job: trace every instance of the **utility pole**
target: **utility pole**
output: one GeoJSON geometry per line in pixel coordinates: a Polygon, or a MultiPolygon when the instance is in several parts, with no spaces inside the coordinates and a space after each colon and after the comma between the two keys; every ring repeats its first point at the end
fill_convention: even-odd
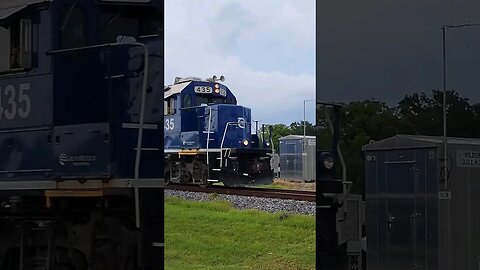
{"type": "Polygon", "coordinates": [[[306,102],[313,101],[315,101],[311,99],[309,100],[303,100],[303,132],[303,152],[305,152],[306,148],[306,116],[306,102]]]}

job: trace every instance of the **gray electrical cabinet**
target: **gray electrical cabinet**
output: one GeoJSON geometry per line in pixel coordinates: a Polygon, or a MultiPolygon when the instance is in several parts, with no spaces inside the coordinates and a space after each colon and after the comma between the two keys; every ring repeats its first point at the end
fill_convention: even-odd
{"type": "Polygon", "coordinates": [[[480,257],[480,139],[448,138],[446,170],[444,169],[443,154],[443,137],[401,135],[363,146],[365,157],[366,210],[367,242],[367,270],[414,270],[478,270],[480,257]]]}
{"type": "Polygon", "coordinates": [[[316,166],[315,162],[316,158],[316,136],[288,135],[279,139],[280,169],[280,178],[292,180],[305,181],[314,181],[316,178],[316,166]]]}

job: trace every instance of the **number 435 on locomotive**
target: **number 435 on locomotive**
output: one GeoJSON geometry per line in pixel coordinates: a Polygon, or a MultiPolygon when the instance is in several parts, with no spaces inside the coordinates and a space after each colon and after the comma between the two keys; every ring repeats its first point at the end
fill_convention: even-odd
{"type": "Polygon", "coordinates": [[[237,99],[229,89],[218,81],[225,81],[223,76],[219,78],[214,77],[204,80],[192,77],[186,78],[176,78],[174,84],[165,88],[164,97],[165,105],[164,132],[165,154],[165,181],[174,183],[195,184],[206,186],[221,181],[224,185],[231,186],[271,183],[273,179],[273,172],[271,164],[272,148],[271,132],[263,126],[260,132],[256,126],[252,134],[252,126],[251,109],[237,104],[237,99]]]}

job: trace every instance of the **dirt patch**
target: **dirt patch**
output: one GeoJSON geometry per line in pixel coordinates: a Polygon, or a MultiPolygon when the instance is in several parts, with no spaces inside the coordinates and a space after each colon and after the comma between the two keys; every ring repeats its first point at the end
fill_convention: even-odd
{"type": "Polygon", "coordinates": [[[300,181],[296,181],[281,179],[275,179],[274,182],[275,185],[278,185],[283,186],[289,189],[302,190],[316,191],[316,183],[314,182],[307,182],[303,183],[300,181]]]}

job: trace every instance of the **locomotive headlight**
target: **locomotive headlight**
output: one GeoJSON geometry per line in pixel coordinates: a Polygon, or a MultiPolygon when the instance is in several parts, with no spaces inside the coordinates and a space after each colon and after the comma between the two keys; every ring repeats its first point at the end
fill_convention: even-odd
{"type": "Polygon", "coordinates": [[[248,146],[249,142],[249,140],[245,139],[244,138],[243,142],[242,142],[244,146],[248,146]]]}
{"type": "Polygon", "coordinates": [[[325,157],[325,158],[323,162],[323,166],[328,170],[331,170],[333,168],[334,164],[334,162],[333,157],[329,156],[325,157]]]}
{"type": "Polygon", "coordinates": [[[329,152],[322,152],[319,157],[319,161],[324,170],[328,171],[332,170],[335,164],[334,158],[332,154],[329,152]]]}
{"type": "Polygon", "coordinates": [[[216,94],[219,94],[220,93],[220,89],[216,88],[215,91],[216,94]]]}

